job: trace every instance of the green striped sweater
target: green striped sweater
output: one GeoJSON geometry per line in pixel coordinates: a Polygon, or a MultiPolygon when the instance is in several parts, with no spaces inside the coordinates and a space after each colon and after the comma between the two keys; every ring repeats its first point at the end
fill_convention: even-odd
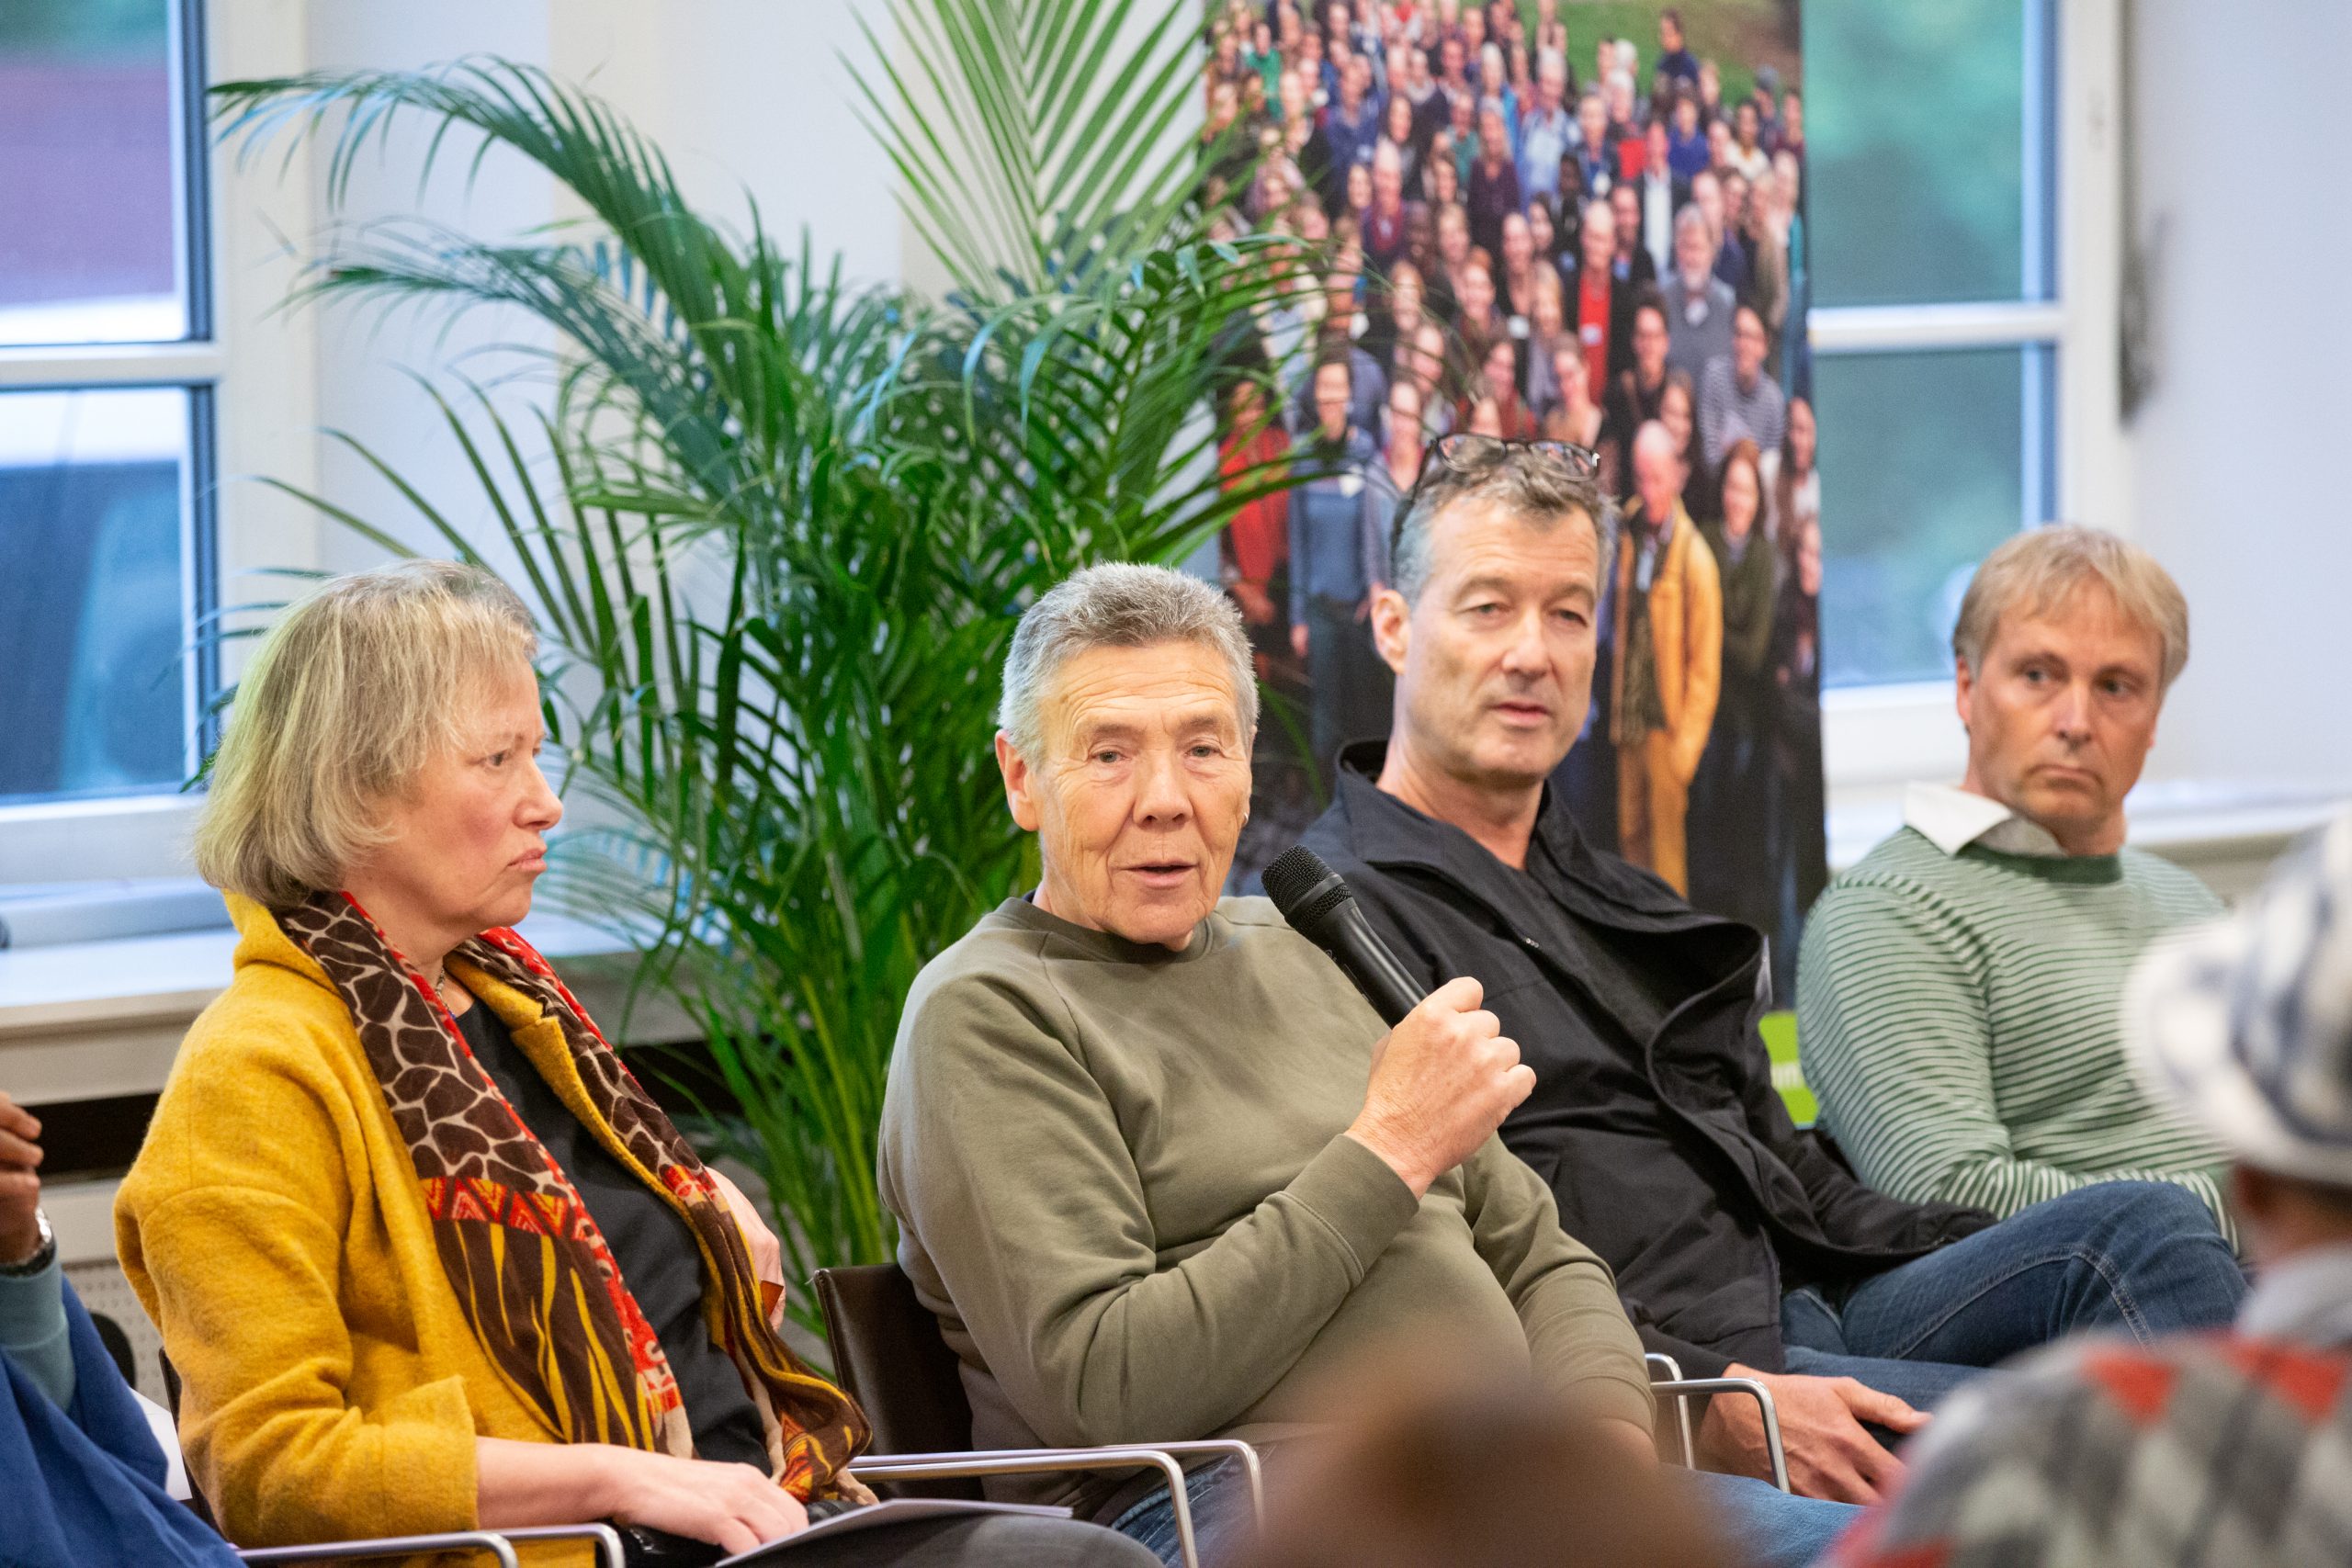
{"type": "Polygon", "coordinates": [[[1966,1202],[2004,1216],[2099,1179],[2162,1179],[2195,1190],[2233,1236],[2219,1179],[2225,1158],[2216,1143],[2144,1096],[2123,1059],[2119,1003],[2128,968],[2154,937],[2221,912],[2218,901],[2188,873],[2140,851],[2086,857],[2013,855],[1973,844],[1950,856],[1915,829],[1905,828],[1831,884],[1808,917],[1800,952],[1797,990],[1801,1062],[1827,1126],[1866,1183],[1898,1198],[1966,1202]]]}

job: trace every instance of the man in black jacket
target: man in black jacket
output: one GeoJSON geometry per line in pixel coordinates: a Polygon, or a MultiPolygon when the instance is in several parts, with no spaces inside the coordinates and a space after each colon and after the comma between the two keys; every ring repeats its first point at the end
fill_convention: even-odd
{"type": "MultiPolygon", "coordinates": [[[[2079,1326],[2198,1327],[2229,1321],[2245,1282],[2204,1206],[2175,1188],[2111,1182],[2028,1210],[2004,1223],[1963,1207],[1899,1202],[1865,1189],[1789,1121],[1756,1026],[1764,1006],[1763,942],[1752,929],[1696,912],[1657,880],[1587,845],[1545,786],[1580,728],[1589,704],[1607,513],[1595,483],[1566,452],[1458,437],[1436,446],[1396,532],[1391,579],[1372,610],[1375,642],[1398,678],[1390,741],[1348,749],[1335,802],[1305,840],[1350,880],[1374,925],[1424,982],[1470,975],[1538,1077],[1536,1089],[1502,1127],[1504,1141],[1553,1186],[1564,1224],[1611,1264],[1624,1304],[1650,1349],[1676,1357],[1684,1374],[1758,1376],[1776,1393],[1792,1479],[1809,1495],[1870,1502],[1901,1472],[1874,1434],[1917,1430],[1928,1405],[1976,1370],[2079,1326]]],[[[1715,1463],[1757,1474],[1763,1450],[1753,1404],[1717,1401],[1702,1427],[1715,1463]]]]}

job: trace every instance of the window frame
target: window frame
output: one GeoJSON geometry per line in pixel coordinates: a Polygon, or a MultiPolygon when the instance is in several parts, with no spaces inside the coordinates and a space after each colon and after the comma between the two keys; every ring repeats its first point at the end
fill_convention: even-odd
{"type": "MultiPolygon", "coordinates": [[[[2039,138],[2042,155],[2027,165],[2029,194],[2041,190],[2045,199],[2027,202],[2022,292],[2047,289],[2041,300],[1812,308],[1807,333],[1815,356],[1994,347],[2040,349],[2051,356],[2047,418],[2035,417],[2035,376],[2029,372],[2026,496],[2054,495],[2051,516],[2020,516],[2020,526],[2063,518],[2132,536],[2131,468],[2118,380],[2123,230],[2121,208],[2121,0],[2019,0],[2026,11],[2027,70],[2041,74],[2044,88],[2026,95],[2028,148],[2039,138]],[[2054,220],[2054,232],[2042,235],[2044,217],[2054,220]]],[[[1831,813],[1885,800],[1911,780],[1958,781],[1966,763],[1965,738],[1954,712],[1954,684],[1945,679],[1834,688],[1822,693],[1825,765],[1831,813]]]]}
{"type": "MultiPolygon", "coordinates": [[[[189,391],[189,453],[183,470],[183,607],[190,633],[188,770],[192,775],[213,725],[203,707],[234,672],[241,649],[192,637],[222,604],[253,595],[237,580],[256,568],[315,565],[320,525],[305,507],[249,479],[265,474],[307,489],[316,485],[316,328],[310,312],[279,310],[303,262],[293,238],[309,234],[317,205],[307,157],[287,173],[273,156],[245,175],[210,138],[205,96],[211,81],[298,73],[310,65],[308,21],[268,7],[169,0],[175,59],[175,172],[184,209],[177,223],[188,336],[175,341],[136,344],[0,345],[0,392],[166,388],[189,391]]],[[[143,793],[0,805],[0,889],[15,885],[188,874],[187,843],[200,797],[175,784],[143,793]]]]}

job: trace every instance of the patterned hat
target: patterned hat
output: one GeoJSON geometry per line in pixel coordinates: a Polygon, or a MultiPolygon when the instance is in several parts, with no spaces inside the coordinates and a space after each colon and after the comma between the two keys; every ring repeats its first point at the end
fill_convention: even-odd
{"type": "Polygon", "coordinates": [[[2126,989],[2125,1025],[2143,1081],[2215,1133],[2233,1156],[2256,1168],[2313,1181],[2352,1187],[2352,815],[2346,815],[2286,853],[2261,890],[2232,916],[2160,944],[2142,959],[2126,989]]]}

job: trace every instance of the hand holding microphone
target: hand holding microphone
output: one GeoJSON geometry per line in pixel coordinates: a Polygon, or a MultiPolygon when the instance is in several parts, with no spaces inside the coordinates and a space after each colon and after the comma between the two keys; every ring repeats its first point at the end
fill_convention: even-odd
{"type": "Polygon", "coordinates": [[[1301,845],[1278,857],[1263,874],[1268,894],[1291,925],[1330,954],[1392,1028],[1376,1050],[1364,1107],[1348,1133],[1380,1156],[1419,1196],[1441,1176],[1469,1157],[1534,1087],[1533,1073],[1521,1064],[1517,1043],[1501,1034],[1498,1018],[1483,1009],[1483,987],[1474,977],[1456,978],[1426,996],[1364,919],[1346,882],[1301,845]]]}
{"type": "Polygon", "coordinates": [[[1347,1132],[1383,1158],[1419,1197],[1443,1173],[1469,1158],[1534,1088],[1534,1073],[1521,1063],[1517,1043],[1502,1035],[1497,1015],[1482,1010],[1483,987],[1467,976],[1450,981],[1424,999],[1378,1044],[1363,1108],[1347,1132]]]}

